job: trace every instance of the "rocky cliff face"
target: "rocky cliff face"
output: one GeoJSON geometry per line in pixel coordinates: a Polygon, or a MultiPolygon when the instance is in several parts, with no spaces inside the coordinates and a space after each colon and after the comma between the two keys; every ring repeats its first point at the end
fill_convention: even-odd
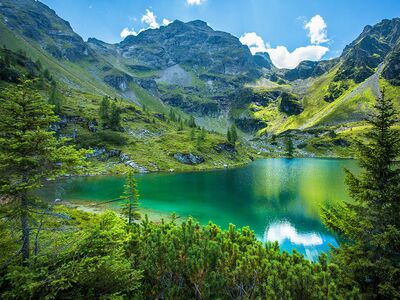
{"type": "Polygon", "coordinates": [[[382,76],[388,80],[391,84],[395,85],[400,86],[400,41],[399,41],[396,46],[391,52],[386,59],[386,64],[382,73],[382,76]]]}
{"type": "Polygon", "coordinates": [[[346,46],[340,59],[341,61],[341,65],[336,75],[335,80],[353,79],[356,83],[360,83],[373,74],[374,74],[375,70],[393,50],[400,37],[400,18],[396,18],[391,20],[384,20],[373,26],[366,26],[363,31],[357,39],[347,46],[346,46]]]}
{"type": "Polygon", "coordinates": [[[237,38],[225,32],[215,31],[204,22],[199,20],[186,23],[179,21],[175,21],[169,25],[157,29],[145,31],[136,36],[129,36],[117,46],[118,49],[122,56],[140,64],[155,69],[164,69],[178,64],[191,67],[194,71],[202,73],[208,72],[209,73],[229,75],[235,76],[240,75],[247,75],[251,77],[256,77],[259,73],[255,62],[248,48],[240,43],[237,38]]]}
{"type": "Polygon", "coordinates": [[[39,1],[25,0],[0,0],[0,13],[3,17],[3,21],[6,26],[13,31],[19,33],[23,36],[39,44],[41,48],[49,53],[58,59],[64,59],[72,61],[76,61],[90,56],[88,48],[82,38],[73,31],[69,23],[58,17],[55,12],[39,1]]]}
{"type": "MultiPolygon", "coordinates": [[[[85,42],[72,29],[68,22],[58,17],[55,12],[42,3],[32,0],[0,0],[0,30],[6,27],[17,37],[21,37],[25,46],[29,43],[49,57],[54,57],[47,62],[46,68],[52,69],[52,63],[59,66],[53,70],[67,70],[57,79],[72,87],[98,94],[114,93],[139,104],[145,104],[148,98],[162,107],[166,105],[177,107],[186,112],[200,118],[205,116],[216,117],[227,116],[245,131],[255,131],[265,126],[265,122],[252,118],[252,114],[242,114],[250,105],[257,106],[259,110],[268,108],[264,115],[271,115],[270,104],[278,109],[271,117],[280,121],[279,117],[296,116],[308,108],[303,98],[312,92],[311,85],[328,71],[332,76],[326,76],[323,87],[330,95],[318,95],[318,101],[335,101],[338,90],[342,95],[350,87],[362,82],[378,70],[378,66],[382,66],[382,76],[393,84],[400,85],[400,18],[385,20],[373,26],[366,26],[358,38],[346,47],[339,58],[318,62],[304,61],[292,70],[276,69],[267,53],[258,53],[253,56],[247,46],[243,46],[237,38],[228,33],[214,30],[204,22],[199,20],[188,22],[175,21],[167,26],[146,30],[135,36],[129,36],[120,43],[111,44],[92,38],[85,42]],[[262,93],[257,93],[256,88],[247,89],[246,87],[260,87],[259,82],[264,89],[262,93]],[[79,85],[81,80],[89,83],[83,87],[79,85]]],[[[4,42],[6,38],[0,37],[0,42],[4,42]]]]}
{"type": "Polygon", "coordinates": [[[116,58],[123,63],[125,74],[121,74],[121,70],[108,72],[103,78],[106,83],[122,91],[126,91],[130,82],[136,82],[143,88],[159,98],[166,104],[180,108],[189,113],[199,115],[217,116],[221,111],[228,109],[234,99],[233,95],[241,89],[244,84],[258,78],[262,75],[262,69],[272,69],[272,63],[268,55],[252,55],[247,46],[242,45],[238,39],[230,34],[214,30],[203,21],[197,20],[186,23],[179,21],[175,21],[169,25],[156,29],[150,29],[142,32],[136,36],[129,36],[119,44],[111,45],[95,39],[88,39],[88,46],[96,53],[109,60],[113,69],[111,58],[116,58]]]}
{"type": "Polygon", "coordinates": [[[289,81],[293,81],[299,79],[304,79],[320,76],[337,66],[338,70],[335,76],[335,81],[351,79],[356,83],[360,83],[373,74],[374,74],[378,65],[384,62],[391,66],[387,68],[387,72],[383,72],[389,77],[393,77],[392,71],[395,67],[396,63],[390,63],[399,56],[399,52],[396,46],[400,40],[400,18],[395,18],[391,20],[384,20],[373,26],[367,25],[358,38],[345,47],[341,56],[335,59],[316,62],[312,61],[303,61],[295,68],[291,70],[278,70],[278,74],[282,74],[285,79],[289,81]]]}
{"type": "Polygon", "coordinates": [[[317,77],[322,75],[327,72],[331,69],[338,63],[339,59],[331,59],[333,60],[317,61],[319,62],[313,61],[302,61],[296,68],[289,70],[285,70],[283,75],[286,80],[293,81],[299,79],[306,79],[312,77],[317,77]]]}

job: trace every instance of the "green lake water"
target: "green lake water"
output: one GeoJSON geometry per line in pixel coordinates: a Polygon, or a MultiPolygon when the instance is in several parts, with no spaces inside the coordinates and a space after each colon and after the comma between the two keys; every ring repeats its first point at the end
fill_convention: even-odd
{"type": "MultiPolygon", "coordinates": [[[[329,250],[329,244],[337,246],[336,240],[321,222],[319,214],[321,205],[330,205],[349,199],[344,182],[344,167],[354,171],[359,170],[356,161],[350,160],[306,158],[298,159],[290,159],[279,158],[258,160],[244,167],[213,171],[181,173],[158,173],[137,175],[142,207],[164,213],[175,213],[181,217],[192,216],[204,225],[210,220],[226,229],[231,222],[239,227],[249,226],[261,241],[278,241],[283,249],[289,251],[295,249],[313,261],[321,251],[329,250]]],[[[58,198],[76,203],[101,202],[117,198],[122,193],[125,177],[109,176],[93,177],[71,178],[52,183],[43,191],[47,199],[58,198]]],[[[110,208],[118,208],[118,203],[113,202],[110,208]]]]}

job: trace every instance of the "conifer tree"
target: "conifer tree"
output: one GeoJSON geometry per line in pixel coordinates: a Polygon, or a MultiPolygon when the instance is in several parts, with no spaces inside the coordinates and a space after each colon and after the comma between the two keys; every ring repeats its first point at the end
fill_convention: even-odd
{"type": "Polygon", "coordinates": [[[227,133],[227,140],[230,144],[231,143],[232,137],[231,136],[231,132],[230,128],[228,128],[227,133]]]}
{"type": "Polygon", "coordinates": [[[198,127],[197,126],[195,120],[196,119],[192,116],[191,115],[188,121],[188,126],[192,128],[198,127]]]}
{"type": "Polygon", "coordinates": [[[169,114],[169,119],[174,122],[176,121],[176,116],[174,111],[171,107],[169,114]]]}
{"type": "Polygon", "coordinates": [[[199,137],[202,142],[205,141],[206,135],[206,131],[204,127],[203,127],[200,132],[199,137]]]}
{"type": "Polygon", "coordinates": [[[119,130],[121,126],[120,110],[118,106],[114,103],[111,106],[111,111],[109,119],[109,124],[112,130],[119,130]]]}
{"type": "Polygon", "coordinates": [[[108,124],[109,120],[109,115],[110,101],[108,96],[104,96],[102,100],[100,105],[99,112],[100,117],[103,123],[103,126],[108,124]]]}
{"type": "Polygon", "coordinates": [[[50,95],[49,100],[49,104],[53,105],[54,107],[53,109],[56,114],[60,114],[61,112],[61,100],[60,96],[57,91],[57,84],[54,82],[52,82],[51,92],[50,95]]]}
{"type": "Polygon", "coordinates": [[[286,136],[285,142],[285,146],[286,156],[289,158],[293,158],[293,154],[294,150],[292,138],[289,135],[287,138],[286,136]]]}
{"type": "Polygon", "coordinates": [[[178,122],[179,126],[178,124],[178,131],[182,131],[184,127],[184,125],[182,120],[179,116],[178,122]]]}
{"type": "Polygon", "coordinates": [[[139,200],[139,193],[137,188],[137,184],[133,174],[133,172],[129,172],[127,176],[126,182],[124,186],[124,190],[123,194],[120,198],[124,201],[123,212],[127,217],[129,226],[134,220],[139,220],[141,216],[140,217],[139,209],[140,205],[139,200]]]}
{"type": "Polygon", "coordinates": [[[324,208],[322,214],[325,223],[332,229],[339,233],[345,241],[335,253],[334,258],[343,269],[349,278],[346,282],[350,285],[357,283],[366,297],[389,299],[400,298],[400,246],[400,173],[398,159],[400,154],[399,133],[394,127],[399,120],[391,100],[385,98],[383,91],[374,107],[374,113],[368,118],[368,122],[372,127],[365,136],[367,142],[358,142],[359,162],[363,172],[358,176],[347,170],[347,177],[346,182],[349,188],[350,195],[354,201],[335,208],[324,208]]]}
{"type": "Polygon", "coordinates": [[[235,124],[232,124],[231,129],[231,134],[232,144],[235,145],[238,139],[237,129],[235,124]]]}
{"type": "Polygon", "coordinates": [[[238,139],[238,136],[236,127],[233,123],[230,128],[228,128],[227,134],[227,138],[228,142],[235,146],[236,143],[238,139]]]}
{"type": "Polygon", "coordinates": [[[189,135],[190,140],[193,141],[195,138],[195,128],[191,128],[189,135]]]}
{"type": "Polygon", "coordinates": [[[57,140],[53,132],[49,132],[49,126],[58,120],[51,107],[34,88],[35,82],[27,81],[21,84],[7,88],[0,94],[0,194],[8,196],[14,203],[20,220],[21,232],[21,251],[23,260],[26,264],[30,256],[30,210],[35,204],[34,190],[42,186],[45,179],[59,175],[81,164],[85,151],[76,151],[74,147],[64,145],[66,140],[57,140]]]}

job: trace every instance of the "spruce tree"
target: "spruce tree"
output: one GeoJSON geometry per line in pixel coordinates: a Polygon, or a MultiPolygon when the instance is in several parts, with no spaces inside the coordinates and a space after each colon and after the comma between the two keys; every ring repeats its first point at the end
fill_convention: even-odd
{"type": "Polygon", "coordinates": [[[102,100],[100,105],[99,112],[100,117],[103,123],[103,127],[106,125],[108,125],[109,119],[109,115],[110,101],[108,96],[104,96],[102,100]]]}
{"type": "Polygon", "coordinates": [[[129,172],[127,176],[126,182],[124,186],[124,190],[123,194],[120,198],[124,201],[123,208],[123,213],[127,216],[129,225],[135,220],[139,220],[141,216],[140,217],[139,209],[140,205],[139,200],[139,194],[136,181],[134,177],[133,172],[129,172]]]}
{"type": "Polygon", "coordinates": [[[57,85],[54,81],[52,84],[51,91],[49,99],[49,104],[53,105],[54,107],[53,109],[56,114],[60,114],[61,112],[61,99],[57,91],[57,85]]]}
{"type": "Polygon", "coordinates": [[[233,123],[230,128],[228,128],[227,134],[227,138],[228,142],[234,146],[235,146],[236,143],[238,139],[238,136],[236,127],[233,123]]]}
{"type": "Polygon", "coordinates": [[[293,158],[293,156],[294,148],[292,139],[289,135],[285,140],[285,146],[286,156],[289,158],[293,158]]]}
{"type": "Polygon", "coordinates": [[[195,120],[196,119],[192,116],[191,115],[188,121],[188,126],[192,128],[198,127],[197,126],[195,120]]]}
{"type": "Polygon", "coordinates": [[[190,140],[193,141],[195,138],[195,128],[191,128],[189,135],[190,140]]]}
{"type": "Polygon", "coordinates": [[[179,126],[178,124],[178,131],[182,131],[184,127],[184,125],[182,120],[179,116],[178,122],[179,126]]]}
{"type": "Polygon", "coordinates": [[[114,103],[111,106],[111,111],[109,119],[109,124],[112,130],[119,130],[121,126],[120,110],[118,106],[114,103]]]}
{"type": "Polygon", "coordinates": [[[35,204],[34,190],[41,187],[45,179],[62,174],[78,165],[82,162],[84,151],[76,151],[74,147],[65,145],[65,140],[57,140],[53,132],[49,132],[49,126],[58,120],[53,111],[52,106],[48,104],[34,88],[35,82],[27,81],[21,84],[7,88],[0,94],[0,194],[4,195],[13,200],[20,220],[21,230],[21,251],[23,260],[26,264],[30,256],[30,211],[35,204]]]}
{"type": "Polygon", "coordinates": [[[171,107],[169,114],[169,119],[174,122],[176,121],[176,116],[174,111],[171,107]]]}
{"type": "Polygon", "coordinates": [[[391,299],[400,298],[400,246],[400,174],[398,160],[400,154],[399,133],[393,126],[398,123],[398,117],[391,100],[385,98],[383,91],[374,107],[374,113],[367,118],[371,128],[365,136],[365,142],[358,142],[359,162],[363,172],[358,176],[347,170],[347,183],[353,202],[344,204],[340,207],[328,208],[323,209],[323,219],[329,227],[339,233],[344,241],[339,249],[334,252],[334,259],[343,269],[349,278],[343,281],[349,285],[358,284],[365,296],[384,299],[391,299]]]}

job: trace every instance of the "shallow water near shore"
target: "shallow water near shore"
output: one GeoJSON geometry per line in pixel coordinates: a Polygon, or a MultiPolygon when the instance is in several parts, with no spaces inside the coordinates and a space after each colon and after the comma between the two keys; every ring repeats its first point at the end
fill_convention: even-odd
{"type": "MultiPolygon", "coordinates": [[[[344,167],[356,172],[359,169],[355,160],[305,158],[293,159],[275,158],[258,160],[246,166],[233,169],[197,172],[140,174],[136,175],[140,192],[141,206],[144,210],[158,212],[162,215],[175,213],[182,218],[191,216],[203,224],[207,224],[210,220],[224,228],[233,223],[238,227],[249,226],[261,241],[278,241],[282,249],[290,252],[294,249],[304,254],[308,259],[315,260],[320,252],[329,250],[329,245],[338,246],[335,238],[323,225],[320,218],[320,207],[333,205],[349,199],[344,180],[345,176],[344,167]]],[[[70,178],[49,183],[41,193],[47,200],[51,201],[57,198],[77,204],[115,209],[119,209],[121,203],[107,201],[117,199],[122,193],[125,178],[116,176],[86,177],[70,178]]]]}

